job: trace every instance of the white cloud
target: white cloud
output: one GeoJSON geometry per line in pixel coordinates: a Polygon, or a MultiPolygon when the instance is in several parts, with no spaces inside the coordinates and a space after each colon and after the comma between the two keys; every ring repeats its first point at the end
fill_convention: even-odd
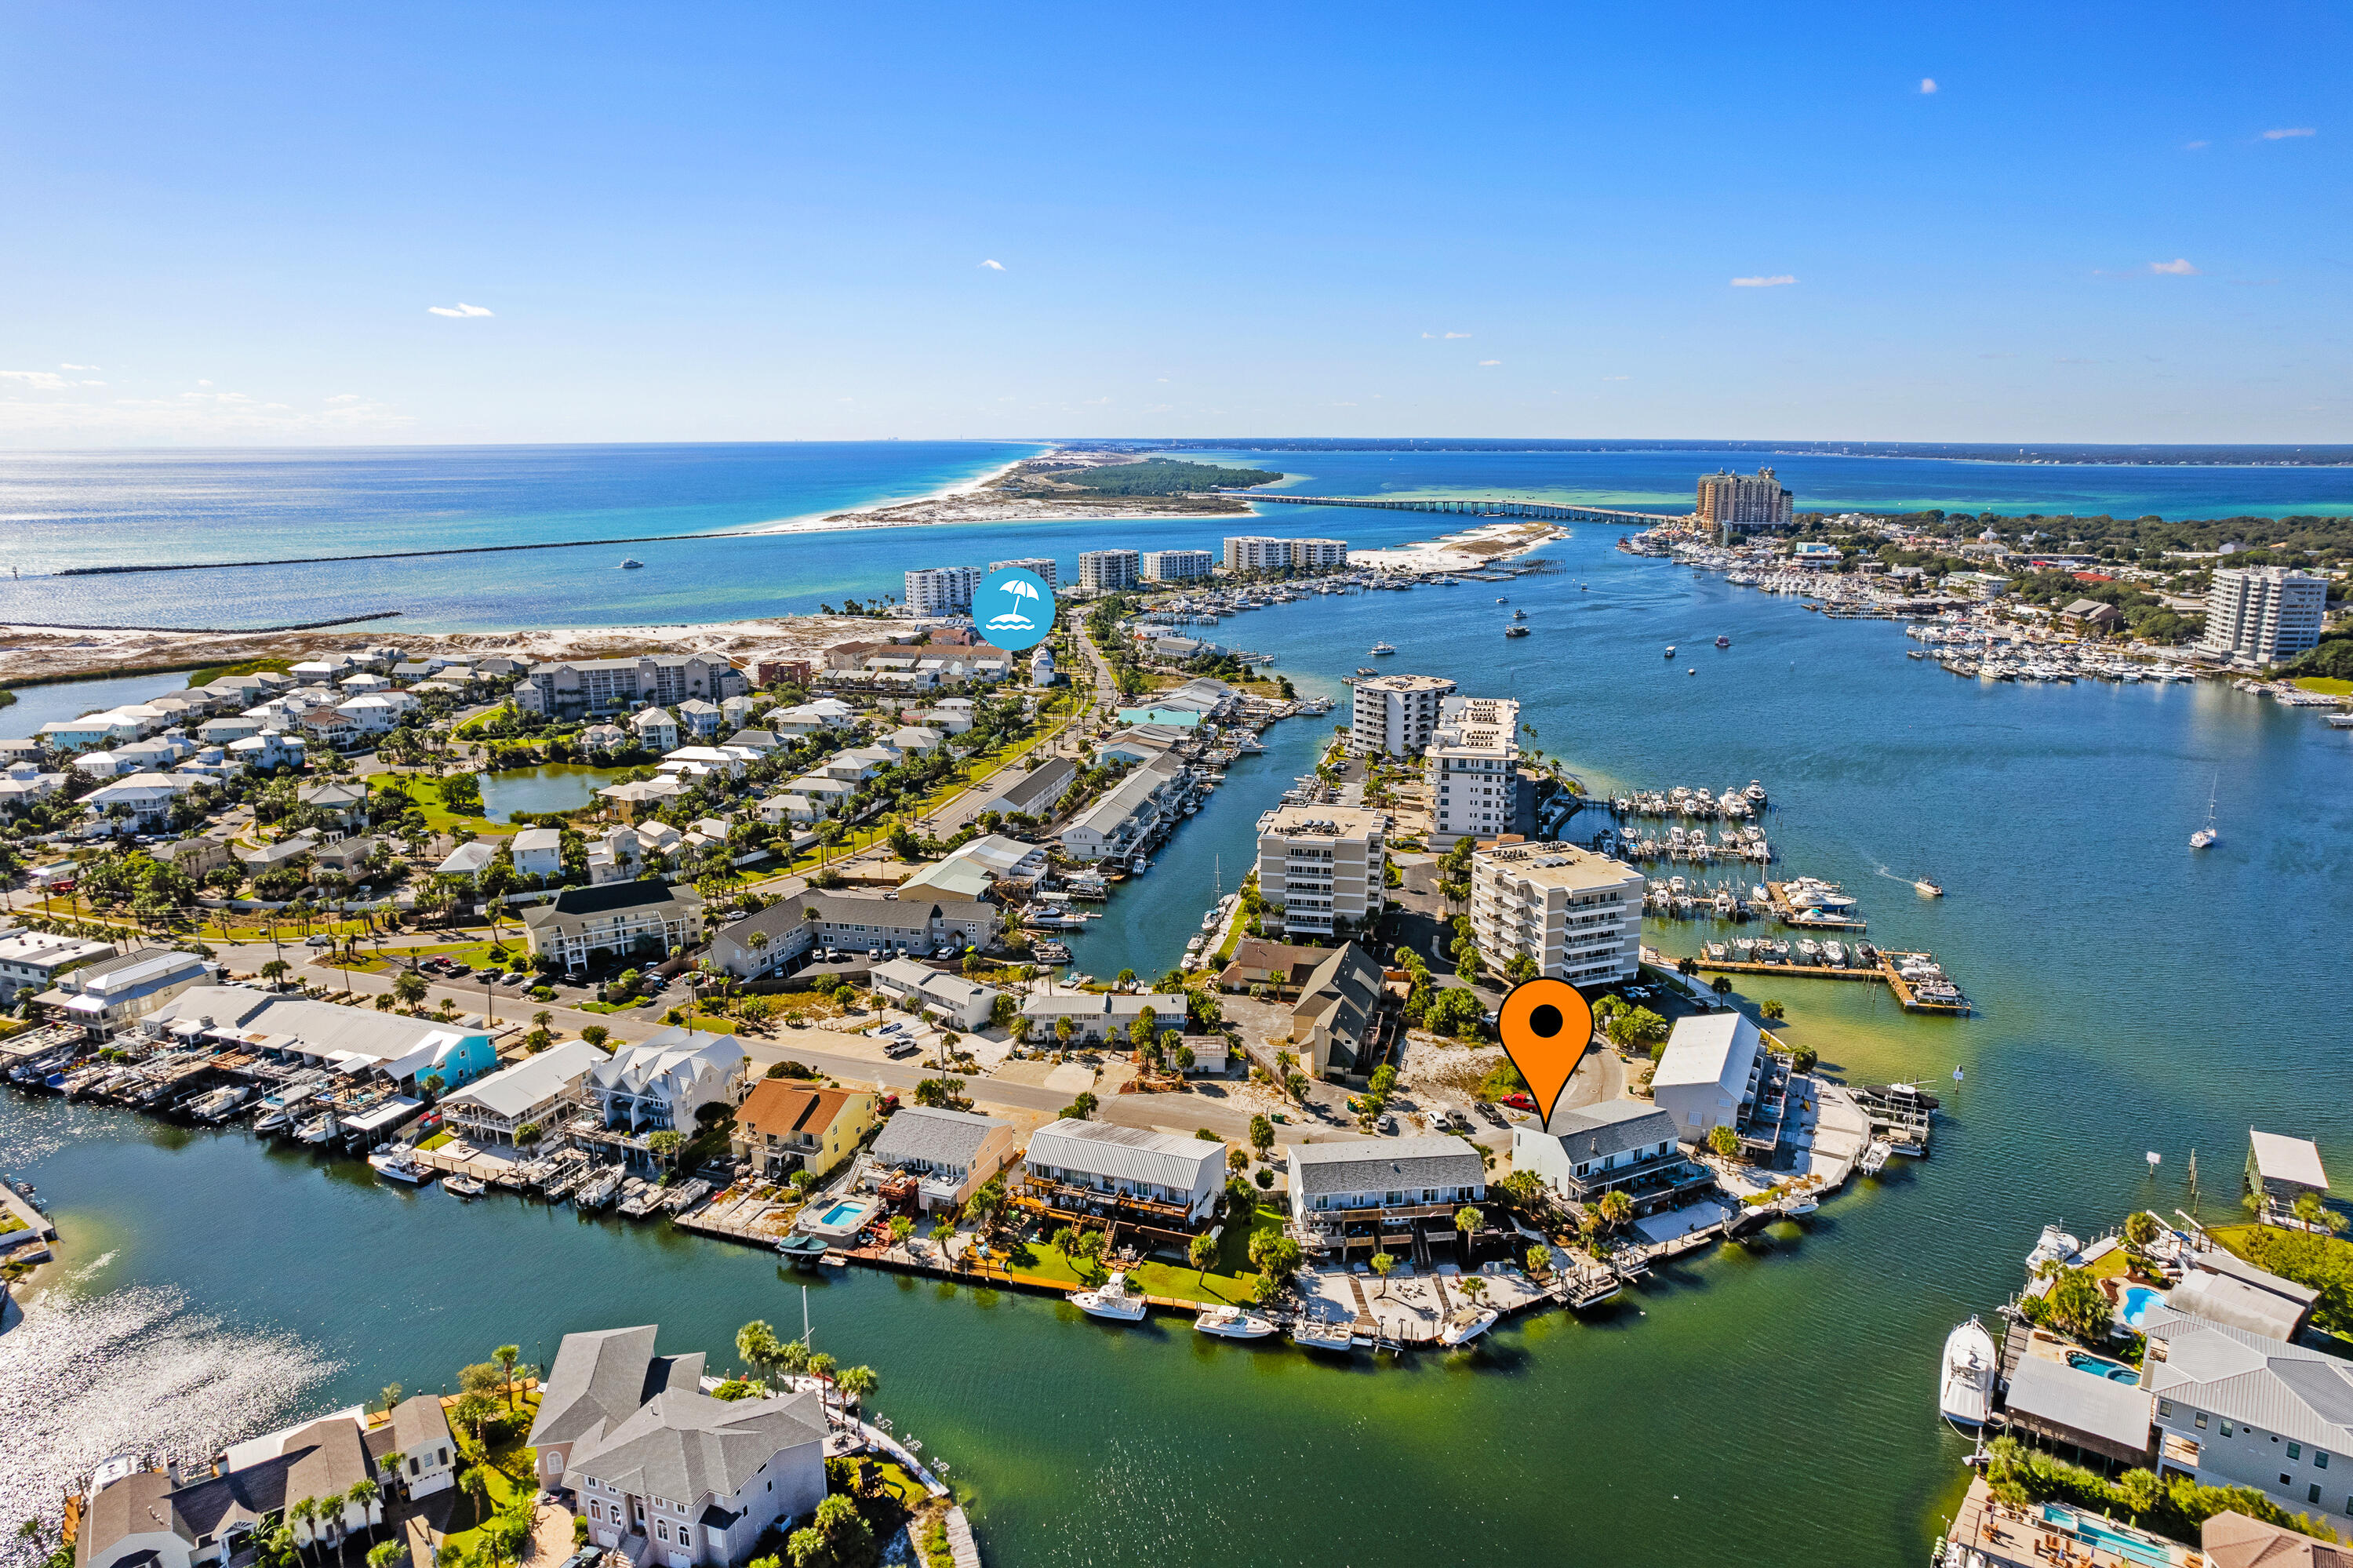
{"type": "Polygon", "coordinates": [[[978,264],[980,268],[1001,272],[1007,270],[1001,262],[994,260],[984,260],[978,264]]]}
{"type": "Polygon", "coordinates": [[[1481,367],[1499,366],[1502,362],[1497,359],[1488,359],[1478,362],[1481,367]]]}
{"type": "Polygon", "coordinates": [[[2153,261],[2148,264],[2149,271],[2156,274],[2177,276],[2197,275],[2200,270],[2185,259],[2177,259],[2170,261],[2153,261]]]}
{"type": "Polygon", "coordinates": [[[37,390],[66,390],[71,385],[63,377],[47,371],[0,371],[0,381],[20,382],[37,390]]]}
{"type": "Polygon", "coordinates": [[[1918,92],[1923,95],[1935,95],[1938,90],[1938,84],[1933,77],[1924,77],[1919,82],[1918,92]]]}
{"type": "Polygon", "coordinates": [[[459,318],[491,317],[495,313],[487,308],[472,305],[460,302],[455,307],[429,306],[427,313],[445,317],[459,318]]]}
{"type": "Polygon", "coordinates": [[[1798,281],[1794,275],[1781,274],[1742,277],[1736,277],[1730,280],[1731,286],[1747,288],[1765,288],[1793,285],[1798,281]]]}
{"type": "Polygon", "coordinates": [[[2211,143],[2205,140],[2194,140],[2184,144],[2183,150],[2200,150],[2208,147],[2211,143]]]}
{"type": "Polygon", "coordinates": [[[116,444],[171,440],[249,444],[263,440],[333,442],[398,432],[414,422],[387,406],[353,395],[339,396],[306,410],[232,392],[187,392],[175,397],[101,398],[69,387],[77,395],[61,398],[0,398],[0,445],[33,445],[77,442],[116,444]]]}
{"type": "Polygon", "coordinates": [[[1459,340],[1470,338],[1472,334],[1466,332],[1455,332],[1451,331],[1439,334],[1425,332],[1420,334],[1424,340],[1459,340]]]}
{"type": "Polygon", "coordinates": [[[1332,403],[1326,406],[1336,408],[1353,408],[1358,406],[1355,401],[1341,401],[1332,403]]]}
{"type": "Polygon", "coordinates": [[[64,370],[84,372],[97,372],[103,368],[93,365],[79,365],[69,363],[62,363],[59,368],[64,370]]]}
{"type": "Polygon", "coordinates": [[[1629,376],[1620,375],[1602,377],[1605,382],[1623,382],[1631,379],[1629,376]]]}
{"type": "Polygon", "coordinates": [[[195,384],[200,387],[210,387],[215,385],[210,379],[199,379],[195,384]]]}
{"type": "Polygon", "coordinates": [[[341,405],[364,401],[359,395],[343,394],[330,396],[325,401],[330,405],[341,405]]]}
{"type": "Polygon", "coordinates": [[[104,387],[108,385],[106,381],[92,379],[84,379],[78,384],[84,387],[104,387]]]}
{"type": "Polygon", "coordinates": [[[2285,139],[2312,137],[2316,135],[2316,128],[2283,128],[2263,131],[2261,139],[2275,141],[2285,139]]]}

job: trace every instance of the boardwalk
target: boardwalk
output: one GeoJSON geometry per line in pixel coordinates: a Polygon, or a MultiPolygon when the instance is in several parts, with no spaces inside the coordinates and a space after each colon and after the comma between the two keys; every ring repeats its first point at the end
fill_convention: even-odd
{"type": "Polygon", "coordinates": [[[1664,523],[1688,521],[1688,516],[1516,499],[1369,498],[1327,497],[1235,492],[1253,503],[1362,508],[1424,512],[1491,518],[1498,517],[1528,518],[1556,521],[1611,523],[1649,527],[1664,523]]]}

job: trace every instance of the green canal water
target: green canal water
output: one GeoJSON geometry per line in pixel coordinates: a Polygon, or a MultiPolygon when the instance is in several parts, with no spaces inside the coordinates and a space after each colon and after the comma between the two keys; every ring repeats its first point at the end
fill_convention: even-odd
{"type": "MultiPolygon", "coordinates": [[[[1780,867],[1845,883],[1882,943],[1935,950],[1980,1009],[1966,1021],[1906,1018],[1877,987],[1801,980],[1758,989],[1789,1007],[1789,1033],[1857,1080],[1920,1077],[1947,1093],[1934,1156],[1853,1186],[1800,1228],[1685,1262],[1591,1322],[1556,1313],[1502,1327],[1471,1351],[1391,1365],[1202,1341],[1180,1322],[1106,1328],[1055,1301],[860,1274],[817,1279],[807,1296],[819,1347],[882,1373],[881,1409],[953,1465],[993,1563],[1461,1564],[1465,1563],[1870,1565],[1918,1562],[1959,1489],[1961,1447],[1934,1416],[1936,1355],[1952,1323],[2000,1303],[2044,1222],[2096,1231],[2137,1203],[2182,1204],[2185,1158],[2198,1150],[2209,1213],[2232,1213],[2249,1125],[2315,1137],[2340,1170],[2353,1155],[2340,978],[2353,921],[2353,736],[2222,687],[1980,686],[1910,660],[1895,627],[1835,620],[1607,547],[1615,534],[1588,529],[1552,551],[1563,572],[1511,585],[1317,601],[1247,617],[1229,638],[1271,653],[1303,689],[1334,692],[1377,637],[1402,650],[1385,664],[1523,696],[1539,744],[1600,786],[1767,782],[1780,867]],[[2222,844],[2189,852],[2211,787],[2221,800],[2222,844]],[[1528,610],[1536,635],[1505,644],[1495,594],[1528,610]],[[1950,890],[1932,904],[1898,880],[1924,874],[1950,890]]],[[[201,1443],[370,1393],[389,1379],[432,1388],[505,1340],[543,1361],[566,1330],[659,1320],[664,1347],[731,1358],[734,1329],[753,1316],[798,1330],[802,1281],[756,1253],[657,1227],[377,1185],[364,1167],[10,1095],[0,1097],[0,1166],[37,1181],[70,1238],[61,1275],[0,1348],[0,1506],[51,1503],[57,1477],[123,1446],[201,1443]]],[[[1193,821],[1085,939],[1087,968],[1163,968],[1198,923],[1212,871],[1248,865],[1251,787],[1270,800],[1314,737],[1304,722],[1278,727],[1282,755],[1193,821]]],[[[1654,927],[1653,944],[1689,951],[1701,929],[1654,927]]],[[[1305,517],[1295,532],[1345,534],[1345,519],[1305,517]]]]}

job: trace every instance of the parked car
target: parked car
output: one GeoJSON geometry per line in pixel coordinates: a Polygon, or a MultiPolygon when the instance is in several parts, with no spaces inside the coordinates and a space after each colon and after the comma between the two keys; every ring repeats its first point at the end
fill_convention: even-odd
{"type": "Polygon", "coordinates": [[[453,977],[461,977],[472,973],[472,965],[461,962],[448,964],[445,972],[453,977]]]}
{"type": "Polygon", "coordinates": [[[1393,1134],[1397,1131],[1397,1124],[1394,1116],[1385,1113],[1377,1118],[1377,1125],[1378,1130],[1383,1133],[1393,1134]]]}
{"type": "Polygon", "coordinates": [[[1534,1099],[1525,1092],[1514,1092],[1503,1097],[1502,1103],[1514,1108],[1534,1112],[1536,1108],[1534,1099]]]}
{"type": "Polygon", "coordinates": [[[309,948],[331,948],[335,945],[335,938],[329,935],[322,933],[313,935],[306,939],[305,946],[309,948]]]}
{"type": "Polygon", "coordinates": [[[881,948],[877,946],[869,948],[866,957],[871,962],[878,962],[881,960],[883,956],[881,948]]]}
{"type": "Polygon", "coordinates": [[[877,1033],[883,1035],[894,1035],[903,1032],[906,1026],[901,1022],[892,1021],[881,1025],[877,1033]]]}
{"type": "Polygon", "coordinates": [[[885,1047],[886,1055],[895,1060],[920,1054],[920,1048],[914,1042],[902,1038],[893,1038],[885,1047]]]}

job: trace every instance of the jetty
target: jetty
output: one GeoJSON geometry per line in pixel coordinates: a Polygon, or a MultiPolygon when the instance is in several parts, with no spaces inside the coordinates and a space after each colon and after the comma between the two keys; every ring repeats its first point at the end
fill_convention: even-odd
{"type": "MultiPolygon", "coordinates": [[[[1875,949],[1875,964],[1844,967],[1719,959],[1703,956],[1694,960],[1702,971],[1860,981],[1888,984],[1898,1003],[1907,1012],[1963,1015],[1974,1011],[1966,997],[1947,979],[1929,953],[1875,949]]],[[[1644,961],[1672,969],[1675,960],[1645,951],[1644,961]]]]}

